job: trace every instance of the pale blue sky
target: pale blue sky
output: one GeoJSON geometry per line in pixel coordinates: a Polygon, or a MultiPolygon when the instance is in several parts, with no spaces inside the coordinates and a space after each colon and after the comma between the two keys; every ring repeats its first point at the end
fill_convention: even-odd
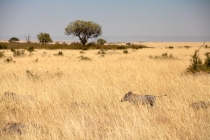
{"type": "Polygon", "coordinates": [[[32,35],[32,39],[37,39],[36,36],[39,32],[46,32],[50,34],[53,40],[66,39],[73,40],[77,40],[77,37],[67,36],[63,33],[65,28],[70,22],[80,19],[79,20],[93,21],[102,26],[103,33],[101,37],[113,41],[121,36],[125,39],[134,41],[141,41],[141,37],[146,36],[196,36],[200,37],[205,36],[210,36],[210,0],[0,0],[0,39],[8,39],[14,36],[24,40],[24,35],[28,34],[32,35]]]}

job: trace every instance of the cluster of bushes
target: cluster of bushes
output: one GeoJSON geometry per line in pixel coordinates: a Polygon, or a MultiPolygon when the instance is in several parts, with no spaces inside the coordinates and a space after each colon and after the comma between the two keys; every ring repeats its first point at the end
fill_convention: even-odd
{"type": "Polygon", "coordinates": [[[174,59],[175,58],[172,54],[168,55],[167,53],[163,53],[162,55],[158,56],[151,56],[150,54],[149,58],[158,59],[174,59]]]}
{"type": "Polygon", "coordinates": [[[8,43],[2,42],[0,42],[0,49],[8,49],[8,43]]]}

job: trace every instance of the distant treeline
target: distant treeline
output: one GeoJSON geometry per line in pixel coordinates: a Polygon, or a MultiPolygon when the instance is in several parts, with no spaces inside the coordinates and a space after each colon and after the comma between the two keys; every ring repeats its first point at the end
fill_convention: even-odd
{"type": "Polygon", "coordinates": [[[16,42],[8,43],[0,42],[0,49],[28,49],[29,47],[33,47],[35,49],[80,49],[84,50],[93,49],[126,49],[130,48],[137,49],[148,48],[152,48],[142,45],[109,45],[100,45],[96,43],[92,42],[91,42],[86,45],[85,46],[80,43],[76,43],[68,44],[64,43],[60,44],[59,43],[51,44],[42,44],[44,45],[37,43],[20,43],[16,42]]]}

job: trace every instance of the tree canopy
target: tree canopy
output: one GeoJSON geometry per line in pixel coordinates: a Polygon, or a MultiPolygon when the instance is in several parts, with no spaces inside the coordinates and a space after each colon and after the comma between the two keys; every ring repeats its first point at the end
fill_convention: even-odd
{"type": "Polygon", "coordinates": [[[48,33],[42,33],[42,32],[38,34],[37,37],[40,43],[45,44],[50,43],[54,42],[53,41],[48,33]]]}
{"type": "Polygon", "coordinates": [[[11,37],[13,38],[10,38],[9,42],[12,42],[19,41],[19,39],[15,37],[11,37]]]}
{"type": "Polygon", "coordinates": [[[84,46],[87,42],[89,38],[96,38],[102,34],[102,31],[101,26],[96,23],[95,23],[91,21],[75,20],[77,21],[71,22],[70,23],[65,29],[65,34],[67,35],[71,35],[79,37],[79,39],[84,46]]]}
{"type": "Polygon", "coordinates": [[[104,39],[100,38],[97,40],[97,42],[98,44],[103,45],[108,42],[104,39]]]}

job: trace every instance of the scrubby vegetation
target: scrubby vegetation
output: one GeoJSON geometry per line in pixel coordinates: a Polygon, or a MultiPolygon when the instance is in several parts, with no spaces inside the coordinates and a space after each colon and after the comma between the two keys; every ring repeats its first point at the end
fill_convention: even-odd
{"type": "Polygon", "coordinates": [[[56,54],[53,55],[55,56],[63,56],[64,55],[62,51],[60,51],[56,54]]]}
{"type": "Polygon", "coordinates": [[[67,43],[60,44],[57,42],[54,44],[42,44],[44,45],[37,43],[23,43],[14,42],[10,43],[0,43],[0,49],[27,49],[32,46],[33,46],[34,49],[80,49],[84,50],[93,49],[122,49],[122,50],[131,48],[136,49],[148,48],[152,48],[154,47],[150,47],[143,45],[131,45],[127,46],[123,45],[115,45],[117,44],[109,45],[97,44],[96,42],[92,42],[86,43],[88,44],[84,46],[83,44],[76,42],[74,42],[70,44],[65,44],[67,43]]]}
{"type": "Polygon", "coordinates": [[[197,72],[206,72],[210,73],[210,52],[205,53],[205,60],[204,64],[199,54],[199,52],[201,48],[200,47],[197,51],[196,49],[194,53],[191,57],[191,63],[189,67],[187,69],[188,72],[196,73],[197,72]]]}
{"type": "Polygon", "coordinates": [[[172,54],[168,55],[168,53],[163,53],[162,55],[158,56],[154,56],[150,55],[149,58],[156,59],[174,59],[175,58],[172,54]]]}
{"type": "Polygon", "coordinates": [[[128,52],[127,48],[126,50],[123,50],[124,55],[125,54],[129,53],[128,52]]]}

